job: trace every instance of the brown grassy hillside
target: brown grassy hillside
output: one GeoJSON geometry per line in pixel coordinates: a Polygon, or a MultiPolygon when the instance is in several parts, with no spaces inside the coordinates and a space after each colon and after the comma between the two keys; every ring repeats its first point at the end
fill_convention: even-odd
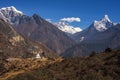
{"type": "Polygon", "coordinates": [[[48,65],[41,68],[37,68],[37,69],[30,71],[32,72],[26,71],[26,72],[15,76],[8,79],[9,80],[120,80],[120,50],[114,51],[109,50],[111,49],[106,49],[106,51],[102,53],[96,54],[94,51],[89,57],[77,58],[73,58],[65,59],[60,62],[56,62],[53,64],[48,65]]]}

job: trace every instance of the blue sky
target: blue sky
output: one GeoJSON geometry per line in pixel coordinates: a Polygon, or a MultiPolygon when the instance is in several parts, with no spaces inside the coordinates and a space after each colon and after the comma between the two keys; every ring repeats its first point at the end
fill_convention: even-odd
{"type": "Polygon", "coordinates": [[[4,7],[13,6],[14,6],[19,10],[23,12],[27,15],[33,16],[32,15],[35,13],[39,14],[42,17],[46,19],[47,18],[51,19],[54,23],[55,22],[62,18],[71,17],[78,17],[82,20],[80,22],[76,22],[70,23],[75,26],[79,26],[83,29],[89,26],[94,20],[98,20],[102,18],[105,14],[108,14],[110,19],[112,20],[110,21],[116,22],[120,22],[120,0],[0,0],[0,8],[4,7]]]}

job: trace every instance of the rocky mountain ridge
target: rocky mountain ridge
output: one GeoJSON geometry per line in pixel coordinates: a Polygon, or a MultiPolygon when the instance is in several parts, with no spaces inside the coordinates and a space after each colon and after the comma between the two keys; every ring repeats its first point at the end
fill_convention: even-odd
{"type": "Polygon", "coordinates": [[[60,30],[54,25],[51,23],[50,23],[39,16],[40,15],[34,14],[33,16],[29,16],[25,15],[21,12],[16,9],[16,8],[12,6],[13,7],[7,7],[0,10],[0,13],[2,13],[0,16],[0,18],[4,19],[5,21],[14,26],[15,29],[20,33],[26,37],[30,37],[32,39],[36,41],[41,42],[47,46],[47,47],[51,49],[58,54],[60,54],[70,47],[74,45],[75,44],[74,40],[73,40],[66,35],[65,33],[60,30]]]}
{"type": "Polygon", "coordinates": [[[94,21],[89,27],[84,30],[80,32],[75,34],[73,38],[74,38],[75,41],[76,39],[77,45],[74,46],[65,51],[62,55],[65,57],[69,57],[67,56],[71,57],[84,56],[88,55],[93,51],[100,52],[109,47],[113,49],[116,49],[120,44],[120,35],[119,37],[120,31],[120,24],[118,23],[114,23],[109,19],[108,15],[106,15],[99,21],[94,21]]]}

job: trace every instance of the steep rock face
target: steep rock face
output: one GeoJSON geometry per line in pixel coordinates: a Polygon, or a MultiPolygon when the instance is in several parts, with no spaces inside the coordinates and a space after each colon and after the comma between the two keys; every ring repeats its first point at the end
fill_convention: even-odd
{"type": "Polygon", "coordinates": [[[34,40],[39,41],[37,42],[41,42],[54,51],[59,54],[63,52],[67,49],[75,44],[76,43],[63,32],[60,30],[54,25],[41,18],[41,17],[36,14],[35,13],[32,17],[24,15],[23,13],[19,13],[21,12],[17,10],[17,11],[11,8],[9,9],[5,8],[7,9],[3,9],[8,11],[3,12],[2,14],[7,14],[11,17],[7,17],[2,15],[2,17],[0,16],[2,18],[7,22],[13,25],[17,31],[24,35],[24,36],[29,37],[34,40]],[[9,14],[9,12],[10,14],[12,10],[13,15],[9,14]]]}
{"type": "Polygon", "coordinates": [[[38,53],[42,54],[44,52],[47,57],[55,58],[57,56],[52,51],[43,45],[39,43],[32,41],[27,38],[24,37],[20,34],[16,32],[14,28],[3,20],[0,19],[0,54],[1,54],[7,57],[17,57],[24,58],[31,57],[35,58],[35,55],[38,53]]]}

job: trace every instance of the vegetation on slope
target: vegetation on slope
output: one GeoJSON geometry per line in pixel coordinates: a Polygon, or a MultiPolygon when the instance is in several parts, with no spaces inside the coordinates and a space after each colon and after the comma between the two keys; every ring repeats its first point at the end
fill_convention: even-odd
{"type": "Polygon", "coordinates": [[[18,58],[10,58],[6,60],[4,59],[0,59],[0,80],[8,80],[6,79],[11,78],[21,73],[21,74],[27,72],[29,72],[32,73],[30,72],[39,68],[41,68],[50,64],[52,64],[56,62],[60,62],[62,59],[63,58],[54,59],[42,58],[42,59],[28,58],[24,59],[18,58]]]}
{"type": "Polygon", "coordinates": [[[98,53],[93,52],[89,57],[77,58],[71,58],[65,59],[60,62],[56,62],[56,63],[45,66],[46,67],[39,68],[30,72],[26,72],[22,74],[17,75],[14,77],[9,78],[8,80],[120,80],[120,50],[114,51],[110,50],[112,49],[109,49],[109,48],[105,50],[105,52],[97,54],[98,53]]]}

